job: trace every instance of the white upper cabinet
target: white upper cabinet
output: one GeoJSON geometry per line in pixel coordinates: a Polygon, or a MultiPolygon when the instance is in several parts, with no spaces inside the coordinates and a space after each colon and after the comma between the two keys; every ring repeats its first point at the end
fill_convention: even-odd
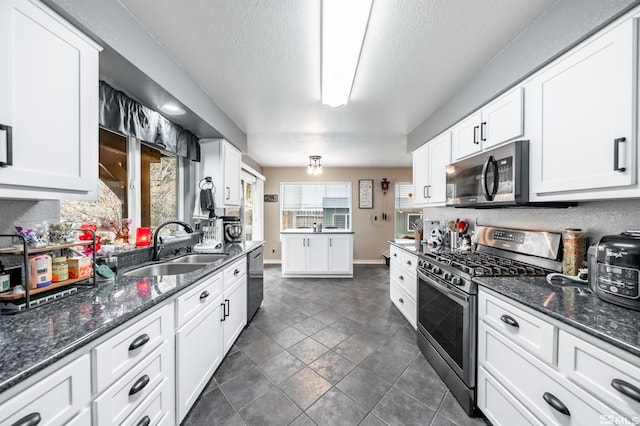
{"type": "Polygon", "coordinates": [[[522,136],[524,132],[523,103],[523,89],[518,87],[495,100],[483,108],[460,122],[452,128],[452,155],[454,162],[460,159],[522,136]]]}
{"type": "Polygon", "coordinates": [[[446,166],[451,163],[451,132],[445,132],[419,148],[413,152],[413,165],[414,205],[418,206],[437,205],[444,205],[446,198],[446,166]]]}
{"type": "Polygon", "coordinates": [[[634,131],[637,95],[637,19],[626,19],[583,43],[544,69],[528,84],[527,93],[531,92],[531,115],[528,110],[527,121],[532,143],[532,172],[531,199],[542,202],[547,194],[567,200],[614,198],[626,195],[608,190],[629,188],[637,183],[636,138],[634,131]]]}
{"type": "Polygon", "coordinates": [[[216,208],[235,207],[239,207],[241,203],[241,196],[242,192],[241,181],[241,152],[224,140],[210,140],[201,142],[201,153],[203,165],[203,177],[211,176],[215,187],[215,192],[214,196],[215,200],[216,208]]]}
{"type": "Polygon", "coordinates": [[[37,1],[21,0],[8,0],[0,2],[0,55],[3,59],[0,68],[0,156],[0,197],[31,199],[88,199],[97,197],[98,165],[98,58],[100,47],[48,8],[37,1]]]}

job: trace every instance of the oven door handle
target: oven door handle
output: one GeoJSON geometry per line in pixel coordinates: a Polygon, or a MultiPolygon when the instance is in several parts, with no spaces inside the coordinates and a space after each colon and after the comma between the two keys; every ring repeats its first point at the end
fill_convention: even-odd
{"type": "Polygon", "coordinates": [[[454,290],[435,282],[422,273],[418,272],[419,278],[427,284],[450,297],[457,299],[465,303],[469,302],[469,296],[462,294],[458,291],[454,290]]]}
{"type": "Polygon", "coordinates": [[[493,201],[493,199],[498,190],[499,180],[499,171],[497,162],[492,154],[491,156],[486,157],[482,168],[482,187],[485,197],[487,201],[493,201]],[[489,165],[493,166],[494,171],[493,176],[493,187],[491,191],[489,189],[487,185],[489,169],[489,165]]]}

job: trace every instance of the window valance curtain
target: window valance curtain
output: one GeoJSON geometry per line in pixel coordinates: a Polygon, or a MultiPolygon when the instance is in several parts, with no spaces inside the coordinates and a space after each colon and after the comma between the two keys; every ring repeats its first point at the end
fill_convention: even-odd
{"type": "Polygon", "coordinates": [[[144,106],[130,98],[124,93],[113,88],[103,81],[100,81],[99,90],[99,124],[104,128],[139,139],[150,145],[170,153],[196,161],[200,161],[200,149],[199,140],[193,133],[170,121],[158,113],[144,106]]]}

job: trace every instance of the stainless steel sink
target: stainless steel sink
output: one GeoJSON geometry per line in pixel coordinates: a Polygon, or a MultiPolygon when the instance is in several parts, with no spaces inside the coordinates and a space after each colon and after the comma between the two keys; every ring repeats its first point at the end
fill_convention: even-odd
{"type": "Polygon", "coordinates": [[[169,261],[166,263],[177,264],[208,264],[228,259],[228,254],[220,253],[222,254],[196,254],[186,255],[169,261]]]}
{"type": "Polygon", "coordinates": [[[160,263],[146,266],[129,271],[123,274],[126,276],[142,277],[147,276],[176,275],[192,272],[204,267],[204,264],[194,264],[172,263],[160,263]]]}

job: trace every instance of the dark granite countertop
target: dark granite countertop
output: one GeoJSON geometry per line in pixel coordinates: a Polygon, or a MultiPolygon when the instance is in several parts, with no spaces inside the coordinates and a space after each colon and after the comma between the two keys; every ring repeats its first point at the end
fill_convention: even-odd
{"type": "MultiPolygon", "coordinates": [[[[544,277],[477,277],[473,280],[480,285],[522,304],[620,348],[635,355],[640,357],[640,311],[636,311],[608,303],[600,299],[594,294],[588,291],[584,285],[570,285],[566,286],[549,284],[544,277]]],[[[421,254],[424,247],[417,248],[415,244],[400,244],[395,241],[389,241],[394,245],[412,253],[421,254]]]]}
{"type": "Polygon", "coordinates": [[[601,300],[594,294],[585,289],[585,287],[554,285],[547,283],[545,277],[479,277],[474,279],[478,284],[511,299],[618,347],[640,357],[640,312],[615,305],[601,300]]]}
{"type": "Polygon", "coordinates": [[[323,230],[318,232],[314,231],[310,228],[303,228],[299,229],[289,229],[280,231],[281,234],[354,234],[354,232],[352,231],[341,229],[329,229],[323,228],[323,230]]]}
{"type": "MultiPolygon", "coordinates": [[[[148,277],[126,277],[120,270],[115,280],[99,282],[96,287],[27,311],[13,315],[0,315],[0,392],[3,392],[46,367],[90,343],[94,340],[178,293],[207,275],[227,265],[264,243],[260,242],[235,243],[226,245],[224,251],[230,255],[225,261],[210,264],[193,272],[179,275],[148,277]]],[[[138,267],[153,262],[146,262],[138,267]]]]}

